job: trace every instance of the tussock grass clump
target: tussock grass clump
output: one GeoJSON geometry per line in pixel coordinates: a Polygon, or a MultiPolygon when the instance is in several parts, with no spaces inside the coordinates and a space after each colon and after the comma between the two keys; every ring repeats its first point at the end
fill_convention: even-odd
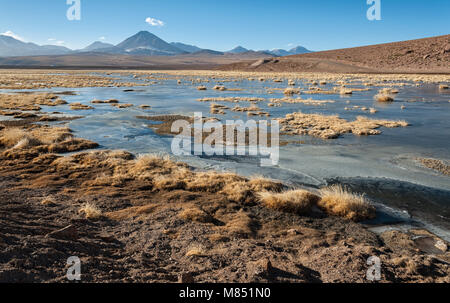
{"type": "Polygon", "coordinates": [[[355,135],[378,135],[382,132],[377,128],[384,127],[390,128],[403,127],[410,125],[405,121],[376,120],[361,116],[357,117],[356,121],[348,121],[339,117],[338,115],[329,116],[318,114],[304,114],[300,112],[289,114],[284,118],[278,119],[280,123],[283,134],[292,135],[308,135],[318,137],[324,139],[335,139],[344,134],[351,133],[355,135]]]}
{"type": "Polygon", "coordinates": [[[2,145],[9,147],[15,146],[17,144],[22,140],[26,138],[27,138],[27,134],[23,129],[19,128],[7,128],[3,130],[2,130],[0,134],[0,141],[2,145]]]}
{"type": "Polygon", "coordinates": [[[148,205],[132,207],[117,211],[107,213],[106,215],[109,219],[118,221],[123,220],[124,220],[135,217],[144,216],[152,214],[156,209],[158,206],[154,204],[150,204],[148,205]]]}
{"type": "Polygon", "coordinates": [[[170,175],[168,176],[157,176],[153,179],[153,183],[154,189],[164,190],[169,191],[180,189],[180,190],[185,188],[186,187],[186,183],[182,180],[180,178],[176,178],[175,176],[170,175]]]}
{"type": "Polygon", "coordinates": [[[394,99],[391,95],[383,94],[378,94],[374,96],[375,100],[379,102],[393,102],[394,100],[394,99]]]}
{"type": "Polygon", "coordinates": [[[237,202],[250,202],[254,199],[253,191],[248,183],[248,182],[243,181],[239,182],[240,181],[236,182],[233,182],[226,184],[221,192],[222,193],[226,195],[229,200],[237,202]]]}
{"type": "Polygon", "coordinates": [[[70,105],[70,109],[73,110],[90,110],[94,109],[94,107],[87,105],[86,105],[79,103],[71,103],[70,105]]]}
{"type": "Polygon", "coordinates": [[[116,99],[102,100],[98,100],[96,99],[91,101],[92,104],[117,104],[120,102],[116,99]]]}
{"type": "Polygon", "coordinates": [[[291,96],[295,94],[299,94],[301,93],[300,89],[291,87],[284,89],[284,95],[289,96],[291,96]]]}
{"type": "Polygon", "coordinates": [[[265,178],[260,176],[254,176],[256,177],[252,177],[248,183],[251,188],[254,192],[268,191],[275,192],[279,192],[283,190],[284,186],[282,183],[265,178]]]}
{"type": "Polygon", "coordinates": [[[246,238],[253,234],[254,234],[255,221],[246,213],[242,211],[241,211],[233,215],[232,216],[225,226],[225,228],[228,232],[230,234],[233,236],[242,237],[246,238]]]}
{"type": "Polygon", "coordinates": [[[222,91],[226,91],[228,89],[224,86],[215,85],[213,89],[216,90],[222,91]]]}
{"type": "Polygon", "coordinates": [[[349,220],[358,221],[374,218],[375,216],[375,208],[372,206],[364,195],[352,193],[339,185],[334,185],[320,190],[321,199],[318,203],[318,206],[329,214],[342,217],[349,220]]]}
{"type": "Polygon", "coordinates": [[[79,210],[79,214],[84,214],[85,218],[88,219],[97,219],[101,217],[102,215],[102,211],[96,205],[89,203],[85,203],[79,210]]]}
{"type": "Polygon", "coordinates": [[[113,103],[110,105],[119,109],[123,109],[132,107],[135,105],[131,104],[125,104],[113,103]]]}
{"type": "Polygon", "coordinates": [[[200,172],[190,177],[187,181],[187,190],[198,192],[205,192],[216,193],[222,190],[225,185],[237,182],[242,182],[246,180],[244,178],[232,173],[219,173],[209,171],[211,172],[200,172]]]}
{"type": "Polygon", "coordinates": [[[127,173],[130,177],[143,178],[150,173],[154,176],[162,175],[166,175],[170,174],[176,170],[180,170],[186,167],[186,165],[172,161],[168,155],[145,154],[147,155],[139,155],[135,161],[129,166],[131,167],[126,167],[126,171],[123,173],[127,173]]]}
{"type": "Polygon", "coordinates": [[[194,245],[189,248],[188,249],[185,255],[187,257],[203,257],[207,256],[207,254],[206,250],[203,246],[199,245],[194,245]]]}
{"type": "Polygon", "coordinates": [[[211,222],[213,218],[208,214],[204,211],[197,207],[191,207],[183,210],[178,216],[182,219],[188,221],[190,221],[202,223],[209,223],[211,222]]]}
{"type": "Polygon", "coordinates": [[[258,195],[261,202],[267,207],[271,209],[291,213],[299,214],[299,215],[308,213],[314,205],[316,205],[320,198],[316,195],[312,193],[305,190],[292,190],[280,193],[266,192],[260,192],[258,195]]]}

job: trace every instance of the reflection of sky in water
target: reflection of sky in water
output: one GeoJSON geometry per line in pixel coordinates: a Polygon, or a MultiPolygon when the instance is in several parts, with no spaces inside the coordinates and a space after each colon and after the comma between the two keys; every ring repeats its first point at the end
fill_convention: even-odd
{"type": "MultiPolygon", "coordinates": [[[[350,134],[336,140],[325,141],[312,137],[288,138],[292,140],[302,140],[305,144],[282,146],[280,152],[280,162],[278,167],[270,168],[259,168],[259,159],[248,157],[190,157],[182,159],[196,167],[230,170],[246,175],[262,175],[297,184],[305,184],[315,186],[324,185],[328,179],[338,177],[358,178],[373,177],[388,178],[446,190],[450,190],[449,178],[417,166],[413,159],[417,157],[430,157],[450,159],[450,93],[440,92],[435,84],[418,88],[409,86],[399,88],[400,92],[393,103],[383,104],[376,102],[373,97],[381,87],[373,87],[367,92],[354,92],[352,96],[329,95],[297,95],[303,99],[332,100],[336,102],[320,106],[283,103],[282,107],[267,107],[268,102],[257,102],[261,110],[271,112],[272,118],[281,117],[290,112],[301,111],[306,113],[338,114],[343,118],[352,120],[361,115],[377,119],[407,120],[412,126],[394,129],[383,128],[380,136],[358,137],[350,134]],[[343,108],[356,106],[378,109],[378,114],[372,115],[359,109],[347,111],[343,108]],[[407,109],[401,110],[403,104],[407,109]]],[[[80,95],[74,96],[61,96],[67,101],[88,104],[94,99],[105,100],[114,98],[123,103],[131,103],[136,107],[125,109],[118,109],[108,104],[94,104],[95,110],[81,111],[71,111],[68,105],[43,109],[50,112],[56,111],[74,115],[83,115],[85,118],[70,122],[70,126],[78,136],[98,142],[105,149],[125,149],[135,153],[151,153],[156,152],[171,153],[171,138],[158,136],[148,127],[149,121],[137,119],[136,116],[143,115],[176,114],[191,115],[195,112],[203,112],[203,116],[210,116],[209,111],[210,102],[197,102],[197,98],[210,97],[263,97],[267,99],[284,97],[282,90],[275,90],[273,94],[267,94],[266,88],[285,88],[287,83],[260,82],[256,81],[226,82],[222,84],[229,88],[242,88],[243,91],[216,91],[211,89],[217,82],[194,84],[187,82],[177,86],[176,80],[165,80],[156,84],[144,87],[133,87],[133,92],[124,92],[127,88],[89,88],[71,89],[80,95]],[[207,85],[208,91],[197,91],[196,85],[207,85]],[[140,109],[139,105],[151,105],[151,110],[140,109]]],[[[228,111],[226,115],[218,115],[218,119],[247,119],[247,114],[228,111]]],[[[236,105],[249,106],[250,102],[217,102],[231,108],[236,105]]],[[[333,86],[328,84],[322,89],[332,89],[333,86]]],[[[68,89],[57,88],[52,91],[63,91],[68,89]]],[[[446,204],[450,206],[450,196],[446,204]]]]}

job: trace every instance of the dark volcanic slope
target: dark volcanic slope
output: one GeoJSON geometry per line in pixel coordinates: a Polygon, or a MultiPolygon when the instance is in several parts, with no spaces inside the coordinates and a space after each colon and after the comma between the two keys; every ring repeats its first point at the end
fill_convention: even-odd
{"type": "Polygon", "coordinates": [[[400,42],[320,52],[297,55],[274,59],[261,61],[249,61],[232,64],[221,67],[222,70],[272,71],[275,72],[423,72],[450,73],[450,35],[400,42]]]}
{"type": "Polygon", "coordinates": [[[239,54],[227,54],[219,53],[217,54],[204,51],[198,53],[173,56],[148,56],[130,55],[110,54],[94,53],[96,52],[67,55],[45,56],[12,57],[0,58],[0,68],[99,68],[115,68],[170,69],[207,69],[216,68],[221,65],[228,64],[235,62],[260,59],[267,56],[267,54],[254,52],[239,54]]]}

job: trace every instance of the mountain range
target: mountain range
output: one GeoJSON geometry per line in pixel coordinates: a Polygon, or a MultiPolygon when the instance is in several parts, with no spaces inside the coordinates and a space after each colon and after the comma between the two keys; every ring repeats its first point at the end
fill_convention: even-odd
{"type": "Polygon", "coordinates": [[[197,53],[211,55],[238,54],[255,53],[262,55],[273,56],[283,56],[310,53],[306,48],[299,46],[290,50],[284,50],[280,49],[257,51],[249,50],[241,46],[239,46],[227,52],[221,52],[203,49],[196,46],[177,42],[168,43],[155,35],[147,31],[141,31],[116,45],[97,41],[82,49],[78,50],[72,50],[66,47],[53,45],[38,45],[34,43],[27,43],[5,35],[0,35],[0,57],[34,56],[57,55],[64,55],[84,53],[99,53],[121,55],[167,56],[183,55],[188,54],[195,54],[197,53]]]}
{"type": "MultiPolygon", "coordinates": [[[[267,50],[257,51],[259,52],[269,54],[275,56],[285,56],[302,54],[309,53],[313,52],[301,46],[296,47],[289,50],[279,49],[267,50]]],[[[249,50],[241,46],[237,46],[237,47],[227,52],[227,53],[238,54],[249,52],[253,52],[253,50],[249,50]]]]}

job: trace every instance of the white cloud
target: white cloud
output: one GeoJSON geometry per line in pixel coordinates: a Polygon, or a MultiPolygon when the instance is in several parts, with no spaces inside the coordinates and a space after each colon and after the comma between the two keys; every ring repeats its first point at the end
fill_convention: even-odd
{"type": "Polygon", "coordinates": [[[106,37],[103,36],[98,39],[102,41],[106,40],[106,37]]]}
{"type": "Polygon", "coordinates": [[[56,39],[54,38],[49,38],[48,41],[53,42],[51,41],[56,41],[56,39]]]}
{"type": "Polygon", "coordinates": [[[147,18],[146,18],[145,22],[152,26],[156,26],[161,27],[165,25],[166,24],[162,21],[154,18],[149,17],[147,18]]]}
{"type": "Polygon", "coordinates": [[[25,42],[25,40],[11,31],[9,31],[9,30],[5,32],[0,34],[0,35],[12,37],[13,38],[20,41],[25,42]]]}
{"type": "Polygon", "coordinates": [[[57,45],[61,45],[65,44],[65,41],[56,41],[56,42],[57,45]]]}

